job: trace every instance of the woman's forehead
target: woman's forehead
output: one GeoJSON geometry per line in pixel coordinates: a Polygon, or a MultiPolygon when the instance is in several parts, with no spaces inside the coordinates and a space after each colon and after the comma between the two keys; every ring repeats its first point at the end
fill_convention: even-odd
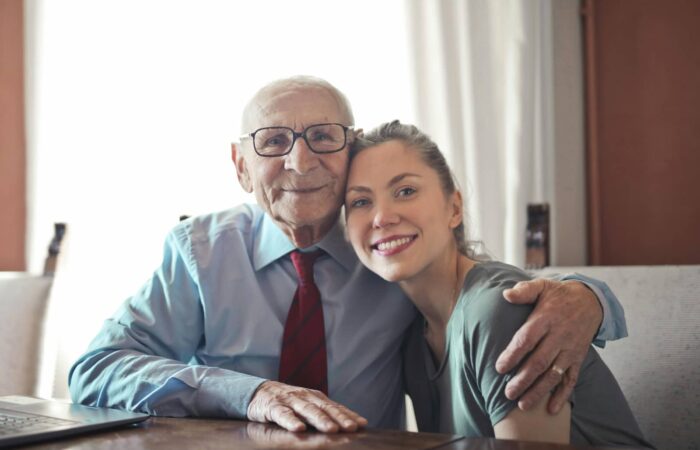
{"type": "Polygon", "coordinates": [[[390,179],[398,174],[406,172],[414,172],[421,173],[431,170],[420,156],[419,152],[399,140],[392,140],[361,150],[353,159],[350,174],[351,179],[359,180],[366,179],[377,182],[390,179]]]}

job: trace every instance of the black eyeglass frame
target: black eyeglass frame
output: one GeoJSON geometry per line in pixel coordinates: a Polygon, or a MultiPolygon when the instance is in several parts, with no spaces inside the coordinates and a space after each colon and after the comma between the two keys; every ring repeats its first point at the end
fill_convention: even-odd
{"type": "Polygon", "coordinates": [[[322,155],[336,153],[343,150],[348,145],[348,131],[354,131],[354,126],[348,126],[338,123],[319,123],[310,125],[300,132],[297,132],[293,129],[289,127],[281,126],[262,127],[251,133],[245,134],[240,136],[240,139],[248,138],[252,139],[254,151],[261,157],[280,157],[291,153],[295,143],[298,138],[303,138],[306,143],[308,148],[314,153],[322,155]],[[316,151],[309,142],[306,134],[309,129],[318,126],[322,126],[324,125],[337,125],[343,128],[344,132],[344,141],[342,146],[336,150],[328,151],[316,151]],[[285,129],[291,131],[293,138],[291,144],[286,152],[277,154],[265,154],[259,152],[255,144],[255,135],[260,132],[268,129],[285,129]]]}

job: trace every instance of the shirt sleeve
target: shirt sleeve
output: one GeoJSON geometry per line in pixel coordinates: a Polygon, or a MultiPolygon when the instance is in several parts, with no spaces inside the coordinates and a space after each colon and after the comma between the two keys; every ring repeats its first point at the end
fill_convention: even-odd
{"type": "Polygon", "coordinates": [[[195,416],[245,418],[249,402],[257,388],[265,379],[220,368],[191,364],[195,351],[204,339],[202,306],[194,267],[188,266],[189,241],[179,239],[173,231],[166,240],[163,262],[152,277],[138,293],[126,301],[113,317],[107,320],[87,351],[72,367],[69,374],[69,387],[73,401],[92,406],[121,408],[156,415],[180,417],[195,416]]]}
{"type": "Polygon", "coordinates": [[[517,373],[518,366],[506,374],[499,374],[495,368],[498,357],[507,346],[513,336],[526,320],[534,308],[530,305],[513,305],[504,300],[502,294],[503,289],[513,286],[515,282],[508,285],[490,286],[473,293],[468,306],[464,313],[466,328],[464,342],[466,346],[465,350],[466,382],[472,397],[481,403],[480,409],[487,414],[492,425],[498,424],[512,409],[517,407],[517,402],[507,398],[505,394],[506,383],[517,373]]]}
{"type": "Polygon", "coordinates": [[[576,273],[570,273],[566,274],[557,274],[549,277],[561,281],[570,280],[579,281],[588,287],[596,296],[603,310],[603,320],[594,339],[593,343],[599,347],[604,348],[606,341],[620,339],[628,336],[625,317],[623,308],[619,301],[612,291],[605,282],[598,280],[576,273]]]}

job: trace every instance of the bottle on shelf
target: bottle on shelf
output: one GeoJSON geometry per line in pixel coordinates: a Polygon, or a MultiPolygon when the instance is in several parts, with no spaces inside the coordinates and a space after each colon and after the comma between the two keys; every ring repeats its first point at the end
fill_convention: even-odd
{"type": "Polygon", "coordinates": [[[529,270],[540,269],[550,265],[550,250],[549,203],[527,204],[527,212],[526,249],[526,261],[525,268],[529,270]]]}

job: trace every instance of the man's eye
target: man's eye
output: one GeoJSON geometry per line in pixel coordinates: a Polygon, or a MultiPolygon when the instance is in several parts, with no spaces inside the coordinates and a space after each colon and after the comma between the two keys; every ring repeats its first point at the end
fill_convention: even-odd
{"type": "Polygon", "coordinates": [[[398,190],[396,196],[399,197],[407,197],[413,195],[416,191],[417,190],[411,187],[405,187],[398,190]]]}
{"type": "Polygon", "coordinates": [[[277,135],[269,138],[265,140],[264,145],[266,147],[280,147],[285,146],[288,144],[288,140],[285,136],[281,135],[277,135]]]}
{"type": "Polygon", "coordinates": [[[323,133],[314,133],[311,138],[312,141],[316,142],[327,141],[332,140],[332,137],[330,135],[323,133]]]}

